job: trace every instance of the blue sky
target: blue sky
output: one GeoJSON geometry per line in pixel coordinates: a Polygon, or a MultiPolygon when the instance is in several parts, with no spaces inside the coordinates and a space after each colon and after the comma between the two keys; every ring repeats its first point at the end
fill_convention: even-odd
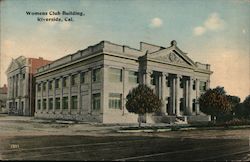
{"type": "Polygon", "coordinates": [[[226,91],[230,94],[240,96],[243,100],[250,92],[250,36],[249,32],[250,26],[250,0],[212,0],[208,1],[202,0],[127,0],[120,1],[116,0],[94,0],[90,1],[80,0],[55,0],[49,1],[43,0],[4,0],[0,2],[1,6],[1,72],[0,85],[6,83],[6,78],[4,73],[11,59],[23,55],[29,57],[37,57],[42,56],[47,59],[53,60],[99,42],[102,40],[108,40],[115,43],[127,45],[135,48],[139,48],[139,42],[142,41],[163,46],[169,46],[171,40],[176,40],[180,49],[188,53],[188,56],[195,61],[211,64],[211,67],[214,72],[211,78],[211,84],[212,88],[218,85],[225,86],[226,91]],[[70,23],[66,22],[49,23],[36,21],[36,16],[27,16],[26,11],[46,12],[51,10],[56,11],[81,11],[85,13],[85,16],[73,16],[74,21],[70,23]]]}

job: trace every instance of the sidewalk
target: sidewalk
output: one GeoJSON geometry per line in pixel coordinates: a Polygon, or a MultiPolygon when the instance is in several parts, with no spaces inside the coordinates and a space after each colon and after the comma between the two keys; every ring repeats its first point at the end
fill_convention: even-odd
{"type": "Polygon", "coordinates": [[[0,137],[4,136],[41,135],[75,135],[98,136],[117,136],[133,134],[133,135],[151,135],[149,133],[154,133],[152,135],[156,135],[155,133],[163,133],[165,132],[172,133],[176,132],[177,134],[183,132],[191,133],[191,131],[210,131],[208,130],[214,131],[219,130],[223,131],[225,130],[250,129],[250,125],[237,126],[223,127],[224,126],[219,127],[197,126],[195,127],[188,124],[183,125],[179,124],[173,124],[159,123],[153,124],[147,123],[143,123],[141,128],[138,128],[138,123],[130,124],[111,124],[93,123],[79,122],[71,121],[57,120],[37,119],[33,117],[13,116],[4,115],[0,114],[0,137]]]}

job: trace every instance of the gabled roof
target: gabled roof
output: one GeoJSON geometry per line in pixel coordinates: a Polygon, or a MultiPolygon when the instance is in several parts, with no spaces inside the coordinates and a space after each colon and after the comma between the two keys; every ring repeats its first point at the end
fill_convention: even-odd
{"type": "Polygon", "coordinates": [[[196,66],[195,62],[190,59],[187,55],[188,54],[184,52],[177,47],[177,45],[176,41],[172,41],[171,44],[171,46],[164,49],[160,49],[157,51],[150,53],[147,54],[147,58],[149,59],[158,60],[162,62],[164,62],[172,64],[178,64],[188,66],[195,68],[196,68],[196,66]]]}
{"type": "Polygon", "coordinates": [[[24,66],[24,62],[23,62],[26,58],[23,56],[18,57],[17,59],[13,59],[12,57],[12,60],[8,67],[6,71],[6,73],[8,73],[17,69],[22,68],[20,67],[24,66]]]}

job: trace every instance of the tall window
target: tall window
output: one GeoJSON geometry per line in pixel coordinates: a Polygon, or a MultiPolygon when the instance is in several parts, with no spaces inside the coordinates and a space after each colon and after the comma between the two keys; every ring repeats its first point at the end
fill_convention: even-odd
{"type": "Polygon", "coordinates": [[[49,98],[49,110],[52,110],[53,108],[53,98],[49,98]]]}
{"type": "Polygon", "coordinates": [[[194,80],[193,85],[193,90],[196,90],[196,80],[194,80]]]}
{"type": "Polygon", "coordinates": [[[52,88],[52,85],[53,81],[49,81],[49,90],[53,89],[52,88]]]}
{"type": "Polygon", "coordinates": [[[41,90],[41,84],[38,84],[38,92],[42,91],[41,90]]]}
{"type": "Polygon", "coordinates": [[[195,99],[191,100],[193,101],[192,104],[192,111],[195,112],[197,110],[195,108],[196,104],[196,100],[195,99]]]}
{"type": "Polygon", "coordinates": [[[87,75],[87,72],[81,72],[80,76],[80,80],[81,84],[82,84],[86,83],[87,79],[86,81],[87,77],[86,79],[87,75]]]}
{"type": "Polygon", "coordinates": [[[60,79],[56,79],[55,82],[55,88],[59,88],[59,83],[60,79]]]}
{"type": "Polygon", "coordinates": [[[93,79],[92,77],[93,81],[94,82],[100,82],[101,80],[101,70],[99,67],[98,69],[94,69],[93,72],[93,79]]]}
{"type": "Polygon", "coordinates": [[[167,87],[170,87],[171,85],[171,81],[169,77],[166,77],[166,81],[167,87]]]}
{"type": "Polygon", "coordinates": [[[201,92],[207,91],[206,90],[206,82],[202,81],[201,81],[200,82],[199,88],[201,92]]]}
{"type": "Polygon", "coordinates": [[[47,104],[46,99],[43,99],[43,110],[46,110],[47,106],[47,104]]]}
{"type": "Polygon", "coordinates": [[[43,89],[45,92],[46,88],[46,82],[44,82],[43,85],[43,89]]]}
{"type": "Polygon", "coordinates": [[[68,109],[68,97],[63,97],[63,109],[68,109]]]}
{"type": "MultiPolygon", "coordinates": [[[[184,86],[184,79],[182,78],[180,78],[180,88],[183,88],[184,86]]],[[[177,77],[177,79],[178,79],[178,78],[177,77]]]]}
{"type": "Polygon", "coordinates": [[[180,111],[184,111],[184,98],[180,98],[180,111]]]}
{"type": "Polygon", "coordinates": [[[96,93],[98,94],[93,94],[92,97],[93,101],[92,99],[93,105],[93,110],[100,110],[100,93],[96,93]]]}
{"type": "Polygon", "coordinates": [[[71,76],[71,85],[73,86],[77,84],[77,74],[75,74],[71,76]]]}
{"type": "Polygon", "coordinates": [[[77,96],[72,96],[71,99],[71,108],[73,109],[77,109],[77,103],[78,99],[77,101],[77,96]]]}
{"type": "Polygon", "coordinates": [[[60,98],[58,97],[59,98],[55,98],[55,109],[60,109],[60,98]]]}
{"type": "Polygon", "coordinates": [[[133,84],[139,83],[139,79],[138,72],[130,71],[128,73],[128,77],[129,83],[135,83],[133,84]]]}
{"type": "Polygon", "coordinates": [[[156,85],[156,75],[152,74],[151,77],[151,82],[150,80],[151,84],[152,85],[156,85]]]}
{"type": "Polygon", "coordinates": [[[116,93],[110,93],[109,96],[109,108],[114,109],[121,109],[121,98],[122,94],[116,93]]]}
{"type": "Polygon", "coordinates": [[[122,80],[122,70],[120,69],[110,68],[109,71],[109,81],[114,82],[121,82],[122,80]]]}
{"type": "Polygon", "coordinates": [[[63,80],[63,87],[67,87],[67,81],[68,77],[64,77],[63,80]]]}
{"type": "Polygon", "coordinates": [[[37,102],[38,106],[37,104],[38,107],[38,110],[42,109],[41,108],[41,101],[40,98],[37,102]]]}

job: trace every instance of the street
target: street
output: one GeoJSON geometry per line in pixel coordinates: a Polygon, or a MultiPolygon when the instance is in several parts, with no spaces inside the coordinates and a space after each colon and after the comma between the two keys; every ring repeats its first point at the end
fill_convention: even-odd
{"type": "Polygon", "coordinates": [[[24,137],[13,137],[3,141],[1,141],[1,158],[4,160],[116,160],[120,161],[131,160],[149,160],[153,161],[160,160],[200,160],[198,161],[207,160],[250,160],[249,139],[225,139],[221,138],[207,139],[179,138],[157,137],[133,136],[122,137],[114,136],[97,137],[83,136],[26,136],[24,137]]]}
{"type": "Polygon", "coordinates": [[[250,128],[243,129],[201,130],[189,130],[177,131],[157,132],[145,133],[147,132],[127,133],[120,133],[116,132],[123,126],[117,125],[84,124],[68,123],[59,123],[42,120],[38,120],[33,118],[2,116],[0,119],[0,160],[107,160],[128,161],[133,160],[168,161],[179,160],[186,161],[190,160],[194,161],[229,160],[237,160],[250,161],[250,128]]]}

